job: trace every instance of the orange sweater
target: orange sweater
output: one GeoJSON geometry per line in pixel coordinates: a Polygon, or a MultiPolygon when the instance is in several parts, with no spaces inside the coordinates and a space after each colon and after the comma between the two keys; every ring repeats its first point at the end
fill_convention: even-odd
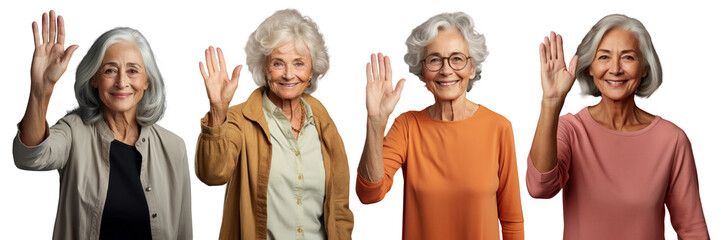
{"type": "Polygon", "coordinates": [[[499,219],[502,227],[503,239],[523,239],[524,231],[513,135],[510,122],[502,116],[481,106],[471,118],[459,121],[439,121],[430,117],[428,110],[406,112],[398,117],[384,140],[383,151],[385,174],[382,180],[376,183],[369,182],[358,174],[356,189],[359,199],[366,204],[380,201],[391,188],[395,172],[402,167],[404,178],[404,206],[403,239],[500,239],[498,225],[499,219]]]}

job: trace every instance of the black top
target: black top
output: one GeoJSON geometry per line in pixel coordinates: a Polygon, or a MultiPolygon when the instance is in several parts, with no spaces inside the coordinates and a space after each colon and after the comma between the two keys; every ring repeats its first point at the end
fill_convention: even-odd
{"type": "Polygon", "coordinates": [[[150,227],[150,218],[146,200],[140,180],[140,174],[142,161],[142,157],[135,147],[128,145],[115,139],[111,144],[110,149],[110,175],[106,201],[102,216],[99,239],[103,240],[108,239],[152,239],[150,227]]]}

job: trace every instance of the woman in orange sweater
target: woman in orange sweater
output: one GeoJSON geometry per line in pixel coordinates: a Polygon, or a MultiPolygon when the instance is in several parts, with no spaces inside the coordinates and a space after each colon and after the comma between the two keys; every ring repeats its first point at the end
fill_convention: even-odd
{"type": "Polygon", "coordinates": [[[412,73],[418,76],[435,98],[435,103],[421,111],[406,112],[398,117],[385,138],[383,134],[389,117],[399,99],[405,79],[401,79],[394,90],[391,82],[392,76],[390,60],[387,56],[373,54],[367,68],[366,106],[368,113],[366,142],[359,165],[356,188],[359,199],[366,204],[380,201],[391,188],[395,172],[402,167],[405,180],[403,239],[500,239],[498,224],[500,219],[503,239],[523,239],[523,219],[521,207],[513,135],[510,122],[502,116],[466,98],[466,92],[470,91],[474,82],[480,79],[481,65],[487,55],[484,36],[475,31],[472,18],[464,12],[438,14],[414,29],[406,42],[408,49],[405,59],[412,73]]]}

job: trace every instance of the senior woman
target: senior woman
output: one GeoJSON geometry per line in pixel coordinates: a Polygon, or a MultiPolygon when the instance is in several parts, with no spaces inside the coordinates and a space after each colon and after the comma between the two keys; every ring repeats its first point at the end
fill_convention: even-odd
{"type": "Polygon", "coordinates": [[[116,28],[105,33],[96,40],[77,68],[75,90],[79,107],[48,128],[45,120],[49,101],[55,84],[64,72],[77,45],[73,45],[64,50],[65,31],[63,18],[51,11],[43,16],[41,37],[37,24],[33,22],[35,49],[31,71],[31,90],[28,105],[13,144],[13,154],[17,168],[29,170],[58,170],[60,177],[60,195],[53,239],[192,239],[191,213],[189,173],[185,145],[180,137],[155,124],[165,111],[164,83],[147,40],[136,30],[128,28],[116,28]]]}
{"type": "Polygon", "coordinates": [[[209,185],[227,184],[220,239],[350,239],[353,225],[353,216],[348,205],[349,171],[344,145],[334,123],[321,103],[310,95],[318,86],[318,80],[328,71],[329,63],[324,40],[316,25],[310,18],[302,16],[297,10],[289,9],[276,12],[259,25],[257,30],[251,34],[246,46],[247,61],[254,79],[258,87],[245,102],[232,107],[228,107],[237,86],[241,65],[235,68],[229,80],[222,51],[211,47],[205,51],[208,72],[200,65],[210,103],[210,111],[201,121],[201,129],[196,152],[196,173],[199,179],[209,185]]]}
{"type": "Polygon", "coordinates": [[[404,80],[400,80],[394,91],[392,87],[390,58],[381,54],[371,56],[371,62],[367,66],[367,80],[366,99],[368,115],[365,147],[359,164],[356,188],[359,199],[366,204],[380,201],[391,188],[395,172],[402,167],[404,178],[404,206],[403,239],[500,239],[498,224],[500,219],[503,239],[523,239],[523,224],[512,128],[510,122],[502,116],[466,98],[466,94],[480,77],[481,65],[487,55],[485,38],[474,30],[474,23],[470,16],[462,12],[438,14],[414,29],[406,42],[408,49],[405,59],[412,73],[418,76],[435,98],[435,103],[421,111],[409,111],[398,116],[384,139],[383,134],[390,114],[399,100],[404,80]]]}
{"type": "Polygon", "coordinates": [[[541,75],[543,94],[540,117],[530,153],[526,178],[529,192],[535,198],[551,198],[563,189],[565,239],[664,239],[664,203],[668,208],[672,223],[680,239],[709,239],[700,201],[696,171],[690,142],[684,132],[674,124],[639,108],[635,103],[635,96],[649,97],[662,83],[661,66],[648,32],[640,21],[623,15],[613,14],[603,18],[590,29],[579,46],[567,69],[565,65],[562,37],[552,32],[540,46],[541,75]],[[568,114],[558,118],[566,96],[577,77],[584,95],[602,97],[598,104],[583,109],[575,115],[568,114]]]}

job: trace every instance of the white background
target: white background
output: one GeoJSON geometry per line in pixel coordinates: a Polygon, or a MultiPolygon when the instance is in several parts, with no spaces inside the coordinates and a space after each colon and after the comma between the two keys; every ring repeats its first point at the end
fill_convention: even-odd
{"type": "MultiPolygon", "coordinates": [[[[23,117],[29,92],[29,72],[33,49],[31,22],[41,20],[41,14],[52,9],[65,17],[67,33],[66,43],[79,45],[65,74],[56,86],[51,101],[47,119],[51,125],[77,105],[72,88],[78,63],[96,38],[113,27],[126,26],[140,30],[151,43],[167,87],[167,112],[159,124],[181,136],[186,142],[190,165],[193,169],[195,142],[200,131],[199,120],[208,109],[207,95],[197,66],[207,45],[223,47],[229,65],[244,64],[246,38],[263,20],[277,10],[294,7],[317,22],[325,38],[330,56],[330,69],[313,95],[324,103],[336,123],[345,143],[351,170],[350,206],[355,215],[354,238],[359,239],[401,239],[403,174],[396,174],[394,187],[381,203],[361,205],[354,192],[357,166],[365,138],[365,66],[370,53],[381,51],[391,57],[396,79],[407,78],[403,95],[391,118],[405,111],[422,109],[433,103],[432,96],[415,76],[409,73],[403,59],[406,49],[404,42],[412,29],[433,15],[443,12],[465,11],[475,19],[477,31],[485,35],[490,54],[483,66],[482,78],[467,97],[505,116],[513,123],[527,239],[560,239],[563,231],[562,206],[560,194],[551,200],[532,199],[527,193],[525,185],[526,160],[540,108],[541,89],[539,76],[538,45],[552,29],[563,35],[566,45],[566,59],[570,59],[582,37],[603,16],[613,13],[622,13],[641,20],[651,34],[663,67],[664,83],[651,98],[636,101],[641,108],[673,122],[685,130],[693,145],[706,221],[712,236],[717,235],[721,220],[719,183],[721,179],[719,172],[719,99],[716,95],[721,88],[719,69],[719,8],[702,1],[673,1],[669,3],[618,1],[564,2],[403,1],[386,0],[327,3],[304,1],[277,1],[157,3],[153,1],[128,1],[69,3],[53,1],[6,1],[0,9],[1,37],[0,66],[2,74],[1,101],[6,108],[0,127],[0,239],[47,239],[51,237],[57,204],[59,179],[57,171],[37,172],[19,170],[13,164],[11,148],[16,131],[15,124],[23,117]]],[[[195,239],[216,239],[219,233],[225,186],[208,187],[191,175],[195,239]]],[[[596,104],[600,99],[579,96],[579,87],[575,85],[568,97],[562,113],[575,113],[585,106],[596,104]]],[[[243,69],[233,105],[243,102],[256,87],[248,71],[243,69]]],[[[677,238],[667,219],[666,238],[677,238]]]]}

